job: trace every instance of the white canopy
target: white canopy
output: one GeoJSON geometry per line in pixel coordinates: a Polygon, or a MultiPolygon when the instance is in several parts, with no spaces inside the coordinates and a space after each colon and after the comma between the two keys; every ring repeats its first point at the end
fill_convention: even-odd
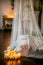
{"type": "Polygon", "coordinates": [[[30,47],[31,46],[33,50],[36,50],[38,48],[39,49],[43,47],[41,47],[42,45],[42,36],[38,26],[38,24],[36,20],[36,18],[34,12],[33,5],[33,1],[31,0],[15,0],[14,3],[15,16],[13,22],[12,29],[11,42],[10,47],[11,49],[15,49],[20,50],[20,45],[22,45],[27,44],[29,49],[30,47]]]}

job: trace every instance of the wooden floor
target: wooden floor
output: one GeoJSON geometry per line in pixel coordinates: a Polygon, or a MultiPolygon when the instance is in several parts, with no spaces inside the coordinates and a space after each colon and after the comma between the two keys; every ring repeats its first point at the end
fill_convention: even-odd
{"type": "MultiPolygon", "coordinates": [[[[5,30],[5,31],[0,31],[0,65],[5,65],[5,61],[4,61],[4,52],[3,51],[10,45],[10,40],[11,40],[11,31],[7,31],[5,30]]],[[[43,63],[42,60],[39,60],[39,59],[34,59],[34,60],[33,59],[31,60],[31,59],[25,60],[24,62],[22,61],[23,63],[22,64],[18,64],[18,65],[24,65],[25,64],[25,65],[43,65],[43,63]],[[23,63],[25,63],[23,64],[23,63]]],[[[8,64],[8,65],[12,65],[12,64],[8,64]]],[[[13,64],[13,65],[17,65],[17,64],[13,64]]],[[[7,64],[6,65],[7,65],[7,64]]]]}
{"type": "Polygon", "coordinates": [[[7,49],[7,48],[10,44],[11,35],[11,31],[6,30],[2,31],[0,29],[0,63],[4,61],[4,50],[7,49]]]}
{"type": "Polygon", "coordinates": [[[8,45],[10,45],[11,33],[11,31],[5,30],[4,31],[0,31],[0,48],[1,50],[5,50],[6,49],[8,45]]]}

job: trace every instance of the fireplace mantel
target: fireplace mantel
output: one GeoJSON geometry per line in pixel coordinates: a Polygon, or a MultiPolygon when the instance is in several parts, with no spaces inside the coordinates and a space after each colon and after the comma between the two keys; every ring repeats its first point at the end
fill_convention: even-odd
{"type": "Polygon", "coordinates": [[[9,18],[5,16],[3,16],[3,29],[11,29],[12,28],[12,24],[13,18],[9,18]]]}

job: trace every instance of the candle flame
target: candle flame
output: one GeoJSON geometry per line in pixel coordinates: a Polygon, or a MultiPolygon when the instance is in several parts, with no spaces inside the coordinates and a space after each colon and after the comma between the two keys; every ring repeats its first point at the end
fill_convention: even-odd
{"type": "Polygon", "coordinates": [[[7,16],[7,18],[14,18],[14,13],[15,12],[11,11],[10,12],[7,16]]]}

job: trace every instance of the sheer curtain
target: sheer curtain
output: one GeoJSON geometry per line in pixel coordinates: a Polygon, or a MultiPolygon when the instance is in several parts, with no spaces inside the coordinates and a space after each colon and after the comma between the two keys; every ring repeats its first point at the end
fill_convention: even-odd
{"type": "Polygon", "coordinates": [[[15,49],[20,50],[21,49],[20,46],[23,45],[28,45],[28,50],[30,47],[30,45],[33,49],[34,51],[34,47],[36,49],[40,47],[41,44],[38,43],[39,39],[43,38],[42,37],[41,33],[38,26],[34,12],[33,3],[33,1],[31,0],[14,0],[14,4],[15,16],[13,22],[12,29],[11,40],[11,44],[9,45],[11,49],[15,49]],[[33,46],[33,43],[30,42],[31,40],[33,41],[31,42],[35,41],[33,46]],[[32,39],[33,39],[34,40],[32,40],[32,39]]]}

